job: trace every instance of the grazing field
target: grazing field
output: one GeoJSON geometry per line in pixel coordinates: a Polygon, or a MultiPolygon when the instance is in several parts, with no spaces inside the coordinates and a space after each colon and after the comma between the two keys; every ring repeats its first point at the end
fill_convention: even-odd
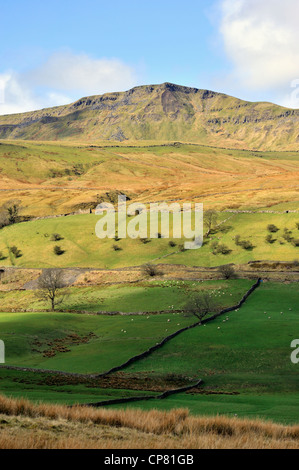
{"type": "Polygon", "coordinates": [[[184,372],[194,377],[201,376],[206,379],[211,389],[220,387],[230,391],[242,389],[248,391],[298,391],[299,378],[297,366],[291,363],[290,356],[291,352],[290,343],[299,333],[299,317],[298,304],[299,296],[297,283],[291,284],[263,283],[238,311],[231,312],[204,326],[187,331],[167,344],[160,350],[129,368],[132,372],[150,370],[155,375],[163,374],[170,370],[174,373],[184,372]]]}
{"type": "MultiPolygon", "coordinates": [[[[184,264],[188,266],[217,266],[229,263],[244,263],[254,260],[292,261],[299,258],[299,231],[296,224],[299,223],[299,213],[264,214],[258,213],[233,214],[221,213],[218,219],[218,224],[200,249],[194,250],[180,251],[184,239],[161,238],[149,239],[144,244],[140,238],[136,239],[127,238],[118,240],[112,239],[98,239],[95,233],[95,226],[100,217],[93,214],[71,216],[62,218],[41,220],[20,223],[3,228],[0,232],[0,251],[2,255],[0,265],[34,268],[66,267],[115,268],[140,265],[151,261],[178,264],[184,264]],[[215,242],[226,247],[225,253],[214,254],[213,246],[215,242]],[[272,234],[271,243],[265,239],[269,234],[267,227],[272,224],[276,226],[278,231],[272,234]],[[235,238],[239,234],[241,241],[249,241],[251,245],[248,249],[236,244],[235,238]],[[21,256],[15,258],[9,250],[12,246],[16,246],[21,252],[21,256]],[[59,246],[63,252],[59,255],[55,254],[54,246],[59,246]],[[59,234],[61,239],[57,241],[52,241],[52,234],[59,234]],[[289,230],[289,238],[285,240],[285,229],[289,230]],[[169,240],[174,242],[175,246],[170,246],[169,240]]],[[[173,227],[171,218],[169,227],[173,227]]]]}
{"type": "MultiPolygon", "coordinates": [[[[172,308],[183,308],[192,293],[208,289],[220,308],[236,304],[251,285],[250,281],[238,280],[236,281],[215,281],[203,283],[172,282],[158,283],[154,282],[140,287],[123,287],[115,286],[102,289],[86,289],[88,293],[84,295],[85,289],[72,288],[65,307],[69,308],[75,304],[79,308],[79,299],[84,300],[91,310],[107,309],[111,311],[117,309],[125,311],[154,311],[160,306],[162,310],[170,310],[168,314],[150,315],[131,315],[121,316],[72,314],[59,312],[51,313],[46,312],[0,313],[1,337],[5,342],[7,351],[5,364],[18,366],[22,365],[73,372],[88,373],[103,372],[122,363],[160,341],[166,336],[179,329],[196,322],[197,318],[180,313],[171,313],[172,308]],[[75,334],[80,337],[72,341],[71,334],[75,334]],[[69,351],[60,352],[58,348],[65,348],[69,351]],[[101,298],[106,298],[106,303],[99,302],[101,298]],[[98,302],[92,309],[92,300],[98,302]],[[80,343],[80,338],[87,342],[80,343]],[[60,341],[55,347],[55,340],[60,341]],[[152,297],[155,301],[151,302],[152,297]]],[[[6,295],[8,305],[12,303],[15,292],[1,293],[5,302],[6,295]]],[[[21,297],[25,292],[18,292],[21,297]]]]}
{"type": "MultiPolygon", "coordinates": [[[[108,145],[88,146],[82,143],[0,142],[0,170],[1,204],[12,200],[21,202],[17,221],[0,229],[0,339],[6,343],[6,365],[0,368],[0,392],[7,397],[24,398],[37,402],[57,404],[86,404],[113,399],[142,397],[141,401],[115,405],[105,411],[85,410],[81,413],[95,413],[118,417],[123,426],[123,441],[119,441],[119,430],[113,426],[107,430],[108,438],[99,424],[95,432],[85,423],[66,418],[62,407],[57,419],[66,440],[64,446],[79,446],[74,430],[87,435],[82,445],[96,447],[99,435],[107,449],[117,445],[127,447],[129,440],[138,436],[146,446],[202,447],[297,446],[298,432],[260,423],[254,436],[248,431],[239,439],[238,417],[260,418],[286,424],[299,423],[298,365],[290,363],[291,341],[299,335],[298,282],[289,282],[298,276],[299,242],[299,217],[298,196],[299,152],[264,152],[214,148],[201,145],[177,144],[142,146],[108,145]],[[150,202],[203,202],[205,209],[215,209],[216,218],[210,231],[205,220],[203,246],[197,250],[183,250],[184,238],[174,239],[170,219],[170,238],[117,239],[97,239],[94,226],[101,217],[90,212],[102,201],[115,204],[120,193],[126,194],[132,202],[143,202],[148,209],[150,202]],[[98,379],[89,375],[108,371],[160,342],[167,336],[198,321],[195,317],[182,311],[189,298],[199,292],[207,292],[218,306],[212,312],[237,304],[260,275],[265,280],[239,310],[182,333],[148,356],[116,373],[98,379]],[[47,311],[50,306],[36,297],[37,279],[43,268],[71,268],[65,272],[70,281],[64,299],[55,312],[47,311]],[[177,427],[184,420],[187,431],[178,438],[165,428],[161,434],[136,426],[136,415],[143,421],[170,417],[177,427]],[[155,396],[167,390],[193,385],[201,378],[202,385],[164,399],[145,399],[148,394],[155,396]],[[237,275],[249,279],[199,280],[223,277],[217,267],[234,263],[237,275]],[[143,265],[149,262],[158,265],[156,276],[147,277],[143,265]],[[230,429],[221,434],[204,430],[197,434],[200,419],[208,429],[230,429]],[[30,217],[50,217],[21,222],[30,217]],[[285,282],[266,282],[270,278],[285,282]],[[77,214],[54,218],[72,212],[77,214]],[[266,262],[246,264],[257,260],[266,262]]],[[[0,448],[22,442],[18,429],[22,426],[29,430],[23,436],[26,447],[61,446],[49,430],[47,436],[29,432],[31,416],[17,412],[17,403],[0,397],[0,448]],[[8,430],[5,441],[3,436],[2,414],[8,430]],[[8,401],[14,410],[10,414],[8,401]]],[[[47,431],[52,425],[52,415],[41,414],[39,407],[37,418],[47,431]]],[[[0,207],[0,224],[4,219],[6,207],[0,207]]],[[[127,224],[134,220],[128,215],[127,224]]]]}
{"type": "MultiPolygon", "coordinates": [[[[198,292],[206,291],[216,298],[217,303],[222,307],[227,307],[238,302],[244,293],[252,285],[252,281],[239,279],[238,280],[204,281],[192,281],[150,280],[129,284],[111,285],[113,286],[69,287],[66,291],[67,295],[63,298],[63,302],[56,308],[62,311],[65,310],[95,312],[122,312],[127,313],[150,312],[162,312],[183,309],[190,296],[198,292]]],[[[49,303],[40,300],[35,296],[35,291],[13,290],[9,291],[0,291],[1,311],[24,309],[44,310],[49,309],[49,303]]],[[[29,318],[28,314],[23,318],[29,318]]]]}
{"type": "MultiPolygon", "coordinates": [[[[283,423],[299,423],[298,366],[290,362],[291,341],[298,336],[296,332],[299,328],[297,284],[265,282],[261,285],[238,311],[233,311],[206,325],[182,333],[148,357],[123,370],[121,377],[117,374],[110,376],[120,385],[102,389],[103,385],[98,385],[64,381],[49,381],[46,374],[36,374],[0,369],[0,375],[3,393],[17,397],[24,395],[29,399],[64,403],[89,402],[129,395],[136,392],[126,390],[125,383],[133,383],[138,377],[141,381],[137,387],[140,391],[176,388],[175,384],[194,383],[200,378],[204,380],[203,386],[186,393],[175,395],[164,400],[143,401],[125,406],[131,408],[158,409],[188,408],[192,414],[209,415],[235,415],[247,417],[261,417],[283,423]]],[[[7,358],[7,364],[86,373],[104,371],[115,365],[119,365],[127,359],[153,345],[163,337],[194,320],[179,315],[115,316],[92,316],[58,313],[44,313],[0,314],[4,326],[1,330],[13,355],[7,358]],[[56,339],[62,339],[60,346],[70,348],[69,352],[56,352],[56,356],[46,358],[40,353],[32,352],[31,344],[38,338],[41,343],[37,348],[49,350],[56,339]],[[86,338],[91,331],[97,335],[84,344],[71,345],[66,342],[66,336],[73,333],[86,338]]],[[[215,289],[217,283],[213,281],[210,285],[211,292],[224,306],[228,304],[225,288],[215,289]]],[[[248,281],[227,281],[227,292],[235,291],[231,305],[235,300],[237,292],[236,285],[242,286],[243,294],[248,288],[248,281]]],[[[171,293],[175,296],[175,290],[171,286],[166,291],[171,293]]],[[[208,282],[203,285],[208,288],[208,282]]]]}
{"type": "Polygon", "coordinates": [[[178,322],[182,327],[195,322],[192,318],[186,319],[176,314],[175,321],[168,322],[169,315],[148,316],[126,316],[122,317],[94,316],[59,313],[40,313],[10,314],[0,313],[0,320],[2,324],[1,335],[6,344],[7,351],[6,364],[28,366],[74,372],[88,373],[103,372],[126,361],[132,356],[142,352],[169,334],[179,329],[178,322]],[[70,335],[78,335],[74,341],[70,335]],[[89,338],[90,332],[94,335],[89,338]]]}

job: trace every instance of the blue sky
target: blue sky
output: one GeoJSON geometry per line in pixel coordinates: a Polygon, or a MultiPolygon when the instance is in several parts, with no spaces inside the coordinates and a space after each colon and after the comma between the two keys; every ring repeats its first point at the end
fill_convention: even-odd
{"type": "Polygon", "coordinates": [[[84,95],[124,90],[136,85],[158,83],[167,81],[189,86],[212,89],[250,100],[267,100],[296,107],[296,81],[299,76],[299,60],[298,51],[299,37],[295,20],[299,13],[297,0],[172,0],[152,0],[148,2],[140,0],[71,0],[52,0],[48,2],[33,0],[0,0],[1,14],[0,45],[0,114],[23,111],[70,102],[84,95]]]}

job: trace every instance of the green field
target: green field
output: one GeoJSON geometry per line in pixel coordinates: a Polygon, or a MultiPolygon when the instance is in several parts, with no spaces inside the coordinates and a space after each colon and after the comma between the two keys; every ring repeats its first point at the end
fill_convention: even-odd
{"type": "Polygon", "coordinates": [[[138,239],[125,238],[117,242],[113,239],[98,239],[95,233],[95,226],[100,217],[95,215],[80,215],[54,219],[40,220],[16,224],[3,228],[0,232],[0,250],[2,254],[1,266],[36,267],[75,267],[114,268],[140,265],[149,261],[202,266],[217,266],[228,263],[243,263],[253,260],[265,260],[292,261],[299,258],[299,247],[294,245],[283,238],[285,228],[292,232],[291,239],[299,239],[299,231],[296,225],[299,221],[298,213],[270,214],[234,214],[222,213],[219,217],[219,225],[200,249],[196,250],[179,251],[179,246],[186,240],[182,239],[174,240],[178,244],[174,247],[169,246],[169,239],[164,238],[152,239],[145,244],[138,239]],[[211,244],[214,240],[227,246],[229,253],[213,255],[211,244]],[[276,225],[279,231],[273,235],[273,243],[266,243],[267,227],[270,223],[276,225]],[[248,250],[236,245],[234,241],[236,235],[240,235],[242,240],[249,240],[254,247],[248,250]],[[22,251],[22,256],[16,258],[9,253],[10,246],[15,246],[22,251]],[[58,233],[63,238],[56,242],[51,241],[52,233],[58,233]],[[54,253],[54,248],[57,244],[65,252],[59,256],[54,253]],[[114,250],[114,245],[120,247],[119,251],[114,250]],[[163,259],[164,255],[172,255],[163,259]]]}
{"type": "MultiPolygon", "coordinates": [[[[126,361],[132,356],[142,352],[173,332],[183,327],[196,322],[196,318],[186,316],[182,314],[136,315],[116,316],[102,315],[98,316],[57,312],[53,313],[0,313],[0,324],[1,338],[6,342],[6,365],[23,365],[42,368],[84,373],[103,372],[126,361]],[[59,353],[53,358],[44,358],[42,353],[32,352],[36,339],[43,344],[38,348],[42,351],[49,349],[48,343],[56,339],[62,339],[69,335],[74,333],[84,336],[91,332],[98,336],[93,338],[86,344],[70,346],[71,352],[59,353]]],[[[179,308],[183,307],[191,293],[203,289],[208,288],[220,307],[236,304],[253,282],[242,280],[237,281],[213,281],[209,283],[166,282],[140,287],[124,287],[114,286],[103,289],[89,288],[70,288],[75,292],[68,297],[66,307],[71,307],[73,303],[80,307],[79,300],[81,295],[81,303],[86,289],[93,298],[103,296],[107,298],[105,309],[113,311],[116,307],[124,311],[146,311],[160,307],[166,309],[179,308]],[[155,301],[151,302],[154,297],[155,301]]],[[[15,293],[1,293],[4,299],[8,295],[8,303],[12,304],[15,293]]],[[[104,308],[101,301],[94,309],[104,308]]],[[[87,305],[91,305],[91,300],[87,298],[87,305]]],[[[20,297],[27,292],[19,292],[20,297]]]]}
{"type": "MultiPolygon", "coordinates": [[[[169,280],[163,281],[145,281],[127,285],[98,286],[84,287],[70,287],[66,290],[67,294],[57,309],[64,310],[84,311],[93,312],[111,312],[115,311],[128,313],[137,312],[156,312],[183,308],[191,294],[204,290],[208,290],[213,295],[220,306],[227,307],[238,302],[242,295],[251,286],[252,281],[239,279],[232,282],[224,280],[220,281],[173,281],[169,280]]],[[[36,298],[35,291],[0,291],[1,310],[10,309],[29,309],[40,310],[49,309],[49,304],[36,298]]]]}
{"type": "MultiPolygon", "coordinates": [[[[127,376],[146,376],[148,383],[172,375],[183,378],[189,383],[200,378],[204,379],[203,394],[180,394],[162,401],[139,402],[131,406],[167,409],[175,407],[188,407],[193,414],[223,414],[254,417],[258,416],[280,422],[298,423],[299,385],[298,365],[290,363],[291,342],[299,333],[298,284],[264,282],[249,298],[243,307],[204,326],[184,332],[147,358],[140,361],[125,370],[127,376]]],[[[120,363],[150,346],[169,333],[192,321],[177,315],[133,316],[119,317],[75,315],[57,312],[53,314],[44,313],[0,314],[1,335],[7,346],[7,364],[22,365],[81,372],[100,372],[120,363]],[[85,335],[91,331],[98,335],[87,344],[71,347],[71,351],[48,359],[31,351],[31,341],[37,338],[44,344],[56,338],[61,338],[70,333],[85,335]]],[[[139,392],[129,392],[124,390],[96,389],[82,385],[48,386],[44,376],[0,369],[0,383],[3,393],[14,396],[24,395],[34,400],[69,403],[89,401],[97,401],[139,392]]],[[[241,283],[243,291],[247,290],[246,281],[227,281],[228,291],[237,293],[236,284],[241,283]]],[[[225,291],[215,289],[214,294],[227,303],[225,291]]],[[[174,293],[173,288],[165,291],[174,293]]]]}

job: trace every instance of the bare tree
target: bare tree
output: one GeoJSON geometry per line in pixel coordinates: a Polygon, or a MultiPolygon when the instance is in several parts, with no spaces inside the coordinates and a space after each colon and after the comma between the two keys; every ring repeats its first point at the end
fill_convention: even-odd
{"type": "Polygon", "coordinates": [[[218,217],[217,212],[214,210],[210,209],[206,211],[205,210],[203,217],[204,222],[207,228],[207,232],[206,235],[207,237],[210,233],[213,227],[216,225],[218,217]]]}
{"type": "Polygon", "coordinates": [[[7,215],[9,224],[13,224],[17,221],[21,207],[21,202],[18,200],[13,199],[8,201],[3,205],[3,209],[4,211],[7,215]]]}
{"type": "Polygon", "coordinates": [[[63,278],[63,269],[44,269],[41,275],[38,280],[38,290],[36,294],[39,299],[46,301],[50,301],[52,311],[54,311],[56,306],[62,303],[65,297],[65,291],[63,290],[67,285],[63,278]]]}
{"type": "Polygon", "coordinates": [[[222,265],[224,266],[220,266],[219,269],[220,274],[226,279],[232,279],[236,277],[236,273],[234,267],[231,265],[222,265]]]}
{"type": "Polygon", "coordinates": [[[194,316],[198,319],[201,324],[203,319],[212,313],[216,312],[218,308],[217,304],[207,292],[201,292],[203,293],[198,293],[192,296],[185,306],[184,309],[187,313],[194,316]]]}
{"type": "Polygon", "coordinates": [[[146,263],[146,264],[142,266],[142,270],[145,275],[150,277],[154,277],[162,274],[158,267],[155,265],[151,263],[146,263]]]}

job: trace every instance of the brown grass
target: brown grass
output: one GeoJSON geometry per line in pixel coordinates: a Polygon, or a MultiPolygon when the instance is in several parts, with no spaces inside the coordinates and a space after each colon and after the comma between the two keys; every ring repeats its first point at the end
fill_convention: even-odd
{"type": "Polygon", "coordinates": [[[71,408],[62,405],[34,404],[24,399],[12,399],[0,396],[0,449],[31,448],[35,449],[48,448],[102,448],[106,449],[145,448],[174,448],[195,449],[230,448],[234,449],[265,448],[299,448],[299,426],[286,426],[258,420],[251,420],[231,418],[222,416],[210,417],[189,416],[188,410],[156,411],[158,410],[144,411],[137,409],[120,410],[104,409],[97,409],[79,406],[71,408]]]}

